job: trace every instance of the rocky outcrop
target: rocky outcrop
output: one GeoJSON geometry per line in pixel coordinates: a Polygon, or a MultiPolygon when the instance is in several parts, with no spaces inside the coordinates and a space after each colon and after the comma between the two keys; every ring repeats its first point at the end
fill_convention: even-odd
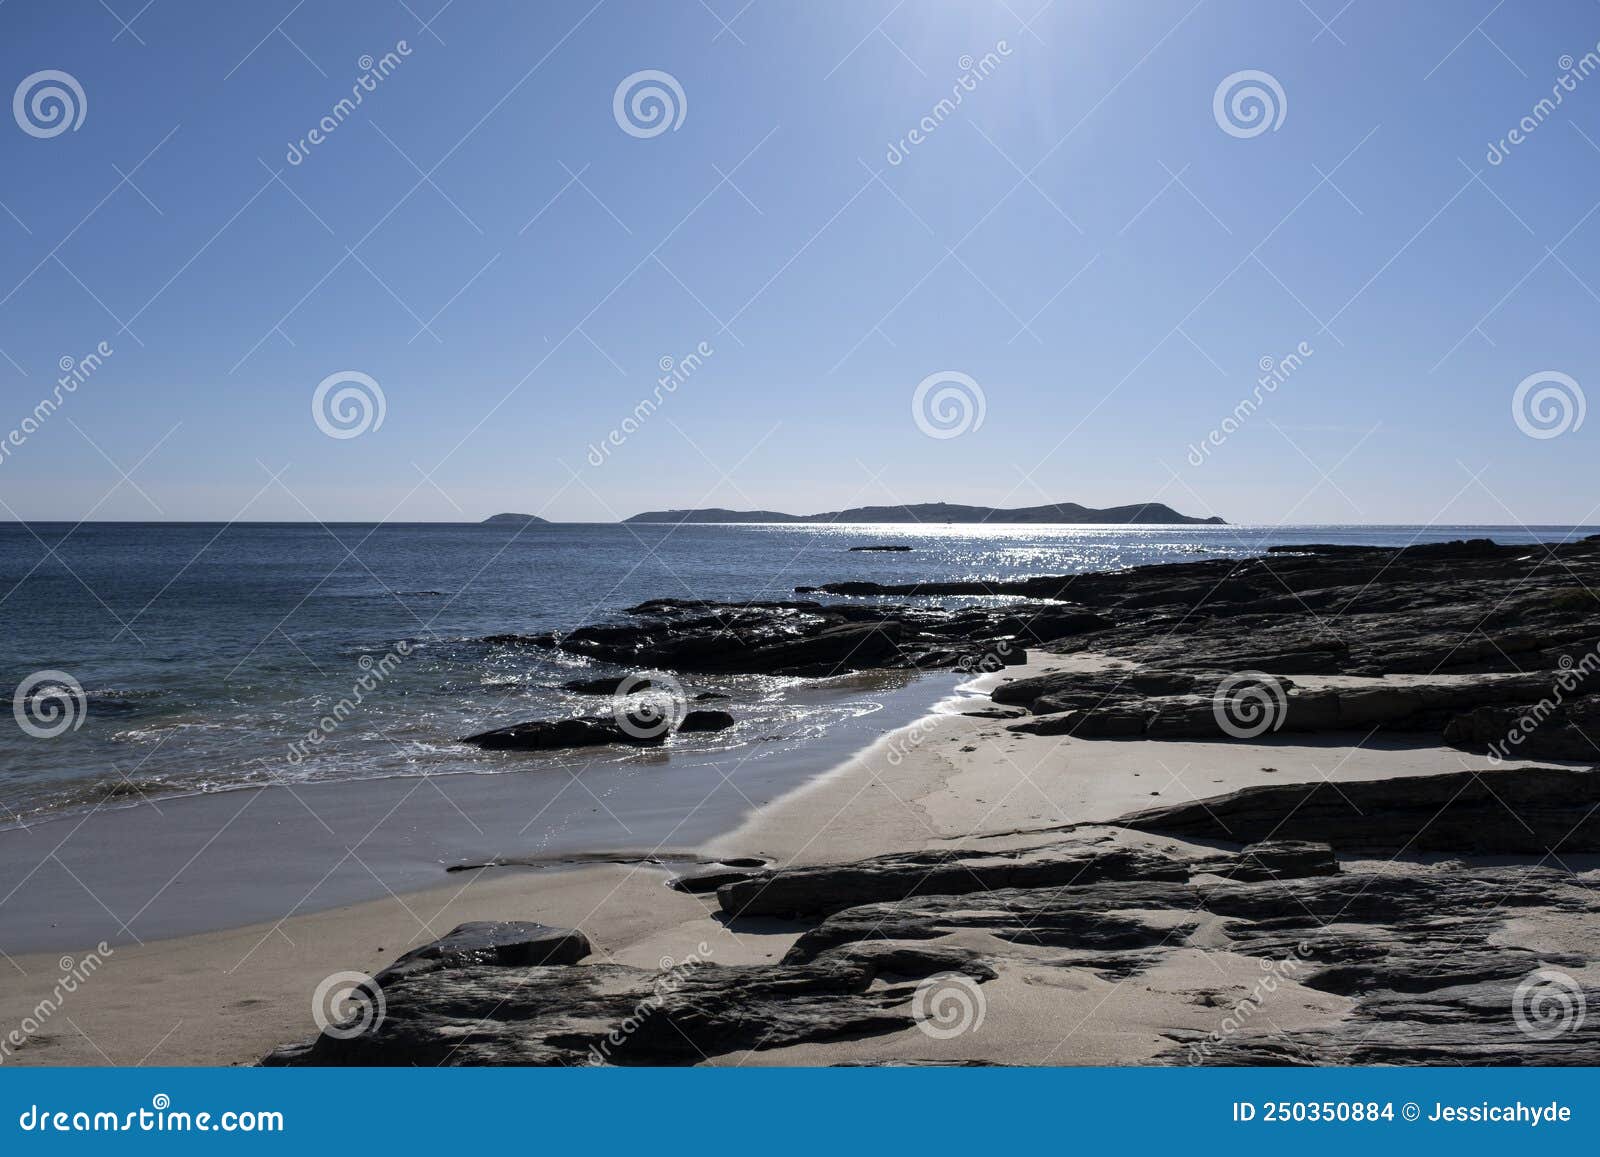
{"type": "Polygon", "coordinates": [[[817,916],[880,901],[896,901],[919,895],[956,895],[1007,888],[1073,887],[1105,880],[1171,880],[1188,878],[1188,867],[1169,858],[1136,849],[1103,849],[1092,844],[1057,843],[1004,852],[934,851],[882,856],[845,864],[768,870],[717,888],[718,904],[730,916],[817,916]]]}
{"type": "MultiPolygon", "coordinates": [[[[1224,738],[1238,735],[1219,720],[1220,707],[1247,706],[1241,673],[1271,677],[1283,699],[1267,730],[1295,733],[1381,729],[1436,737],[1474,750],[1497,749],[1506,757],[1588,759],[1596,752],[1587,739],[1600,721],[1600,551],[1600,537],[1550,546],[1501,546],[1484,539],[1396,548],[1329,546],[1272,547],[1261,557],[1139,567],[1118,571],[1007,580],[886,584],[852,580],[796,590],[832,598],[723,603],[701,599],[655,599],[627,608],[621,620],[587,625],[563,634],[492,636],[485,641],[553,649],[627,670],[823,677],[869,669],[994,671],[1024,662],[1031,648],[1066,654],[1089,651],[1124,662],[1124,670],[1098,674],[1058,673],[1002,685],[993,692],[998,703],[1024,706],[1041,718],[1018,725],[1024,732],[1085,738],[1224,738]],[[891,601],[904,597],[984,599],[985,603],[948,609],[891,601]],[[1345,677],[1341,686],[1314,677],[1345,677]]],[[[567,688],[584,693],[616,693],[624,679],[574,679],[567,688]]]]}
{"type": "Polygon", "coordinates": [[[1118,823],[1131,828],[1193,838],[1245,842],[1272,839],[1320,841],[1347,851],[1443,851],[1461,854],[1570,854],[1600,852],[1600,769],[1522,768],[1389,778],[1381,780],[1255,786],[1210,799],[1148,810],[1124,817],[1118,823]]]}
{"type": "Polygon", "coordinates": [[[1595,652],[1600,632],[1600,541],[1597,537],[1549,546],[1504,546],[1483,540],[1392,548],[1324,546],[1271,547],[1263,557],[1135,567],[1127,570],[999,581],[890,584],[843,582],[809,588],[810,593],[880,597],[1001,597],[1054,602],[1101,615],[1107,624],[1088,639],[1051,649],[1102,651],[1145,666],[1180,670],[1261,671],[1273,674],[1436,674],[1553,671],[1595,652]]]}
{"type": "Polygon", "coordinates": [[[900,1030],[916,1024],[911,1009],[916,981],[935,973],[958,972],[982,983],[995,973],[970,950],[943,946],[901,946],[888,953],[879,945],[864,945],[799,965],[725,966],[695,957],[658,972],[610,964],[528,967],[478,964],[392,978],[383,984],[383,1015],[352,1036],[343,1025],[306,1043],[278,1049],[262,1062],[268,1065],[685,1065],[726,1053],[900,1030]]]}
{"type": "Polygon", "coordinates": [[[1244,1064],[1404,1064],[1591,1065],[1600,1059],[1600,1034],[1582,1031],[1585,1011],[1600,995],[1600,987],[1575,977],[1587,962],[1584,955],[1502,946],[1506,928],[1513,921],[1593,923],[1600,915],[1592,887],[1564,871],[1523,866],[1475,868],[1454,864],[1433,869],[1385,870],[1290,882],[1275,901],[1255,886],[1200,886],[1205,909],[1224,917],[1235,950],[1276,962],[1278,979],[1355,998],[1349,1014],[1331,1028],[1286,1033],[1271,1026],[1269,998],[1256,994],[1254,1008],[1233,1009],[1232,1026],[1247,1022],[1255,1007],[1268,1014],[1248,1032],[1170,1033],[1175,1046],[1163,1056],[1169,1063],[1244,1064]]]}
{"type": "Polygon", "coordinates": [[[678,732],[689,733],[722,731],[734,726],[736,721],[733,715],[727,711],[708,709],[696,709],[685,713],[677,728],[678,732]]]}
{"type": "Polygon", "coordinates": [[[1487,749],[1504,757],[1586,761],[1600,759],[1600,694],[1587,694],[1567,701],[1552,703],[1547,688],[1541,699],[1523,703],[1482,705],[1452,717],[1443,730],[1445,742],[1475,750],[1487,749]]]}
{"type": "Polygon", "coordinates": [[[611,716],[585,716],[524,722],[463,737],[460,741],[488,750],[547,751],[617,744],[642,747],[659,746],[666,741],[670,728],[654,720],[641,720],[640,725],[625,729],[611,716]]]}
{"type": "Polygon", "coordinates": [[[1388,1065],[1471,1066],[1593,1066],[1600,1058],[1594,1032],[1583,1032],[1575,1010],[1581,1006],[1592,1009],[1600,998],[1600,985],[1567,987],[1558,979],[1538,979],[1541,972],[1567,977],[1562,971],[1535,968],[1520,977],[1505,976],[1472,984],[1446,986],[1423,992],[1376,993],[1360,1000],[1349,1019],[1330,1030],[1233,1034],[1170,1033],[1174,1046],[1156,1058],[1160,1063],[1229,1066],[1365,1066],[1388,1065]],[[1527,1000],[1544,1000],[1550,1027],[1542,1028],[1528,1014],[1517,1020],[1518,992],[1527,1000]],[[1576,1028],[1560,1029],[1563,1020],[1576,1028]]]}
{"type": "Polygon", "coordinates": [[[621,621],[589,625],[564,634],[491,637],[496,642],[546,647],[632,670],[720,674],[765,674],[822,677],[869,669],[992,669],[1025,661],[1027,646],[1091,628],[1099,620],[1051,608],[1037,616],[1013,608],[954,611],[889,605],[871,606],[798,601],[721,604],[702,600],[656,599],[627,608],[621,621]]]}
{"type": "MultiPolygon", "coordinates": [[[[1012,729],[1023,733],[1098,738],[1198,739],[1240,737],[1242,732],[1310,733],[1375,730],[1430,734],[1466,746],[1479,745],[1503,752],[1514,746],[1507,740],[1552,688],[1547,674],[1507,675],[1497,674],[1433,681],[1347,680],[1339,686],[1302,687],[1286,676],[1154,672],[1142,669],[1115,675],[1045,676],[998,687],[994,696],[1003,703],[1025,703],[1038,718],[1016,724],[1012,729]],[[1140,687],[1185,687],[1184,692],[1144,690],[1140,687]]],[[[1600,720],[1600,697],[1593,696],[1539,716],[1540,728],[1516,744],[1518,755],[1582,758],[1600,754],[1600,749],[1583,741],[1582,723],[1600,720]]]]}
{"type": "Polygon", "coordinates": [[[662,746],[672,734],[717,732],[735,726],[735,718],[727,711],[702,709],[686,711],[674,724],[671,712],[661,707],[642,704],[625,713],[609,716],[586,716],[524,722],[464,737],[460,741],[488,750],[546,751],[609,745],[644,747],[662,746]]]}
{"type": "Polygon", "coordinates": [[[1245,846],[1236,856],[1225,855],[1195,863],[1192,870],[1197,873],[1211,873],[1235,880],[1250,881],[1277,880],[1339,874],[1340,868],[1332,847],[1325,843],[1303,840],[1273,839],[1245,846]]]}
{"type": "Polygon", "coordinates": [[[461,924],[444,937],[409,952],[399,958],[374,979],[379,986],[437,971],[483,964],[502,966],[572,964],[589,955],[592,950],[589,940],[582,932],[523,921],[483,921],[461,924]]]}

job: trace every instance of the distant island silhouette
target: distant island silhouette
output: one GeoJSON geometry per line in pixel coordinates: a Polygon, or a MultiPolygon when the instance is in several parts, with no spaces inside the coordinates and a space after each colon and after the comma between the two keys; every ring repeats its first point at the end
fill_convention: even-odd
{"type": "Polygon", "coordinates": [[[1119,524],[1226,524],[1222,517],[1197,517],[1180,514],[1165,504],[1153,502],[1099,509],[1066,503],[1007,509],[947,503],[927,503],[896,506],[867,506],[809,515],[796,515],[774,511],[740,511],[718,508],[642,512],[623,521],[628,523],[741,522],[812,523],[984,523],[1019,524],[1084,523],[1119,524]]]}
{"type": "MultiPolygon", "coordinates": [[[[796,523],[800,524],[865,523],[1123,524],[1227,525],[1220,516],[1202,517],[1184,515],[1161,503],[1145,503],[1097,509],[1071,503],[1005,509],[940,502],[890,506],[867,506],[809,515],[796,515],[780,511],[710,508],[646,511],[620,521],[624,523],[796,523]]],[[[551,521],[532,514],[508,512],[485,517],[483,524],[516,525],[547,524],[551,521]]]]}

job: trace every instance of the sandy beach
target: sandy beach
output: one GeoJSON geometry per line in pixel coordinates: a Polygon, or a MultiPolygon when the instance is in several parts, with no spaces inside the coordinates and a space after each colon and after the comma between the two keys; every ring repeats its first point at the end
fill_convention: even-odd
{"type": "MultiPolygon", "coordinates": [[[[527,920],[584,931],[598,960],[653,969],[696,953],[721,965],[777,961],[794,942],[801,927],[777,920],[735,930],[716,916],[713,898],[682,894],[664,886],[675,868],[633,861],[554,869],[492,868],[453,875],[446,884],[244,927],[115,947],[96,976],[70,996],[33,1042],[7,1059],[10,1064],[249,1064],[280,1044],[314,1035],[310,995],[322,979],[343,969],[375,973],[403,952],[470,920],[527,920]]],[[[833,862],[924,848],[1020,846],[1035,832],[1069,824],[1098,823],[1154,803],[1189,801],[1263,783],[1372,780],[1489,767],[1487,759],[1445,747],[1278,735],[1261,742],[1093,741],[1009,733],[994,719],[964,713],[988,709],[987,689],[1003,679],[1106,666],[1098,657],[1040,655],[1027,665],[975,679],[929,714],[879,737],[870,747],[756,810],[736,829],[692,847],[619,851],[618,859],[659,851],[715,857],[760,856],[779,866],[833,862]]],[[[980,1031],[940,1041],[914,1029],[854,1040],[720,1056],[715,1063],[774,1064],[983,1059],[1015,1063],[1124,1064],[1149,1060],[1173,1027],[1205,1031],[1218,1019],[1216,1006],[1196,1002],[1195,993],[1248,989],[1261,969],[1248,957],[1184,952],[1132,982],[1112,983],[1089,974],[1063,988],[1060,972],[1005,964],[985,989],[988,1018],[980,1031]]],[[[21,954],[4,966],[14,974],[0,996],[0,1023],[18,1023],[48,996],[69,956],[80,960],[88,943],[76,951],[21,954]]],[[[1272,1021],[1284,1029],[1315,1027],[1340,1016],[1347,998],[1300,988],[1272,1006],[1272,1021]]],[[[1204,847],[1121,831],[1116,839],[1199,854],[1204,847]]]]}

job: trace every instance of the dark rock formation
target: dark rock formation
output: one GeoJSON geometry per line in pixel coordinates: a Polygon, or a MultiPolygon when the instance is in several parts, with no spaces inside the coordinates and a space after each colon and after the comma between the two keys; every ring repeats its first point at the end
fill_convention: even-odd
{"type": "Polygon", "coordinates": [[[698,709],[686,712],[676,730],[681,733],[710,732],[722,731],[734,726],[736,721],[730,713],[722,710],[698,709]]]}
{"type": "Polygon", "coordinates": [[[1476,750],[1489,749],[1503,758],[1532,758],[1583,761],[1600,760],[1600,694],[1588,694],[1568,702],[1550,702],[1551,687],[1540,689],[1540,699],[1480,706],[1453,717],[1444,727],[1443,736],[1445,742],[1476,750]]]}
{"type": "Polygon", "coordinates": [[[771,870],[717,888],[717,899],[723,911],[731,916],[822,916],[858,905],[935,894],[956,895],[1005,888],[1071,887],[1103,880],[1168,880],[1188,878],[1188,866],[1143,851],[1058,843],[1005,852],[984,853],[932,851],[882,856],[846,864],[771,870]]]}
{"type": "Polygon", "coordinates": [[[625,621],[584,626],[563,635],[534,636],[524,640],[634,670],[665,670],[700,673],[751,673],[823,677],[867,669],[990,668],[1025,661],[1027,644],[1092,628],[1090,620],[1052,607],[1036,619],[1015,609],[975,609],[957,612],[897,606],[826,605],[805,601],[718,605],[698,600],[660,599],[627,608],[625,621]]]}
{"type": "MultiPolygon", "coordinates": [[[[1104,616],[1111,625],[1090,639],[1052,649],[1102,651],[1148,667],[1180,670],[1261,671],[1273,674],[1435,674],[1556,671],[1563,656],[1575,667],[1600,644],[1600,602],[1590,592],[1600,587],[1600,537],[1550,546],[1501,546],[1485,540],[1394,548],[1305,546],[1270,548],[1264,557],[1136,567],[1128,570],[1000,581],[885,584],[852,581],[813,588],[816,593],[885,597],[925,596],[1008,597],[1069,603],[1104,616]]],[[[1588,664],[1591,675],[1600,664],[1599,655],[1588,664]]]]}
{"type": "MultiPolygon", "coordinates": [[[[855,580],[796,590],[868,601],[777,600],[732,605],[699,599],[655,599],[627,608],[623,621],[586,625],[563,635],[492,635],[486,642],[554,648],[626,669],[821,677],[874,668],[989,670],[1024,662],[1031,647],[1061,653],[1093,651],[1126,662],[1125,669],[1092,674],[1064,672],[1003,684],[993,692],[1000,704],[1024,706],[1039,718],[1016,725],[1018,731],[1083,738],[1229,738],[1241,734],[1223,722],[1241,712],[1271,712],[1265,732],[1383,731],[1431,736],[1507,758],[1591,759],[1600,752],[1589,740],[1600,728],[1600,599],[1600,538],[1551,546],[1509,547],[1482,540],[1391,548],[1331,546],[1273,547],[1263,557],[1138,567],[1120,571],[999,581],[883,584],[855,580]],[[1012,597],[1013,603],[945,609],[885,602],[886,596],[1012,597]],[[1346,676],[1345,683],[1317,683],[1312,676],[1346,676]],[[1408,683],[1384,679],[1388,675],[1423,676],[1408,683]]],[[[568,689],[613,694],[620,680],[575,680],[568,689]]]]}
{"type": "Polygon", "coordinates": [[[1279,976],[1313,988],[1357,998],[1351,1014],[1330,1029],[1278,1032],[1265,1022],[1249,1033],[1170,1033],[1177,1046],[1164,1057],[1171,1063],[1249,1064],[1406,1064],[1591,1065],[1600,1059],[1600,1034],[1582,1030],[1582,1010],[1600,997],[1600,987],[1583,985],[1564,970],[1582,968],[1583,957],[1500,946],[1497,939],[1508,920],[1539,917],[1594,923],[1600,913],[1592,888],[1565,872],[1523,866],[1468,869],[1454,864],[1439,869],[1351,874],[1279,884],[1280,897],[1270,900],[1259,885],[1199,886],[1206,909],[1225,918],[1235,950],[1279,962],[1279,976]]]}
{"type": "Polygon", "coordinates": [[[446,872],[460,872],[509,867],[552,868],[600,864],[618,864],[627,866],[665,867],[677,870],[687,866],[709,866],[722,869],[759,869],[765,867],[769,861],[756,857],[710,858],[689,850],[657,849],[650,852],[606,851],[495,856],[491,858],[454,863],[446,867],[446,872]]]}
{"type": "MultiPolygon", "coordinates": [[[[1593,1066],[1600,1058],[1594,1031],[1555,1031],[1547,1036],[1532,1036],[1514,1016],[1519,990],[1527,1000],[1539,985],[1537,968],[1520,977],[1504,976],[1471,984],[1440,987],[1428,991],[1375,993],[1361,1000],[1351,1018],[1329,1031],[1217,1036],[1178,1032],[1168,1034],[1177,1045],[1157,1059],[1168,1064],[1204,1064],[1222,1066],[1371,1066],[1375,1065],[1486,1066],[1593,1066]]],[[[1573,1009],[1582,1001],[1591,1010],[1600,998],[1600,986],[1561,988],[1558,982],[1546,982],[1552,999],[1559,1002],[1564,992],[1573,1009]]],[[[1559,1005],[1554,1024],[1561,1023],[1559,1005]]]]}
{"type": "Polygon", "coordinates": [[[735,718],[727,711],[702,709],[686,711],[675,724],[669,713],[642,700],[620,718],[613,716],[586,716],[524,722],[464,737],[460,741],[490,750],[547,751],[607,745],[649,747],[662,745],[671,734],[721,731],[735,725],[735,718]]]}
{"type": "Polygon", "coordinates": [[[669,886],[678,891],[694,894],[713,893],[724,885],[750,880],[757,875],[756,871],[746,868],[724,867],[703,870],[672,878],[669,882],[669,886]]]}
{"type": "Polygon", "coordinates": [[[1438,851],[1479,854],[1600,852],[1600,769],[1523,768],[1388,778],[1383,780],[1257,786],[1201,801],[1148,810],[1122,818],[1118,823],[1131,828],[1201,839],[1251,842],[1268,838],[1327,842],[1344,850],[1401,851],[1438,851]]]}
{"type": "Polygon", "coordinates": [[[895,586],[835,584],[855,594],[994,594],[1069,599],[1104,621],[1089,634],[1060,633],[1046,648],[1061,653],[1092,651],[1128,665],[1096,672],[1062,671],[1001,685],[993,693],[997,703],[1025,706],[1038,718],[1016,725],[1018,732],[1081,738],[1245,738],[1267,733],[1384,732],[1415,734],[1504,757],[1593,761],[1600,751],[1590,739],[1600,727],[1600,603],[1591,592],[1600,582],[1600,538],[1546,547],[1508,547],[1481,540],[1391,549],[1327,546],[1272,548],[1264,558],[1135,568],[1127,571],[996,583],[895,586]]]}
{"type": "Polygon", "coordinates": [[[1231,879],[1249,881],[1286,879],[1339,874],[1340,868],[1331,845],[1314,841],[1274,839],[1244,847],[1237,856],[1220,856],[1213,860],[1201,860],[1194,865],[1194,872],[1211,872],[1231,879]]]}
{"type": "Polygon", "coordinates": [[[406,953],[378,975],[374,980],[381,988],[397,981],[436,971],[479,964],[510,966],[574,964],[592,952],[589,940],[582,932],[523,921],[486,921],[462,924],[440,939],[406,953]]]}
{"type": "Polygon", "coordinates": [[[658,746],[665,742],[669,729],[654,721],[641,719],[638,726],[626,730],[611,716],[587,716],[540,721],[529,721],[464,737],[460,741],[490,750],[546,751],[615,744],[635,746],[658,746]]]}
{"type": "Polygon", "coordinates": [[[661,973],[615,965],[506,967],[481,964],[392,979],[383,986],[385,1015],[357,1036],[323,1035],[307,1043],[281,1048],[263,1060],[266,1065],[693,1065],[712,1055],[899,1030],[916,1023],[909,1008],[918,978],[955,970],[983,982],[995,974],[969,950],[942,946],[897,946],[892,953],[870,944],[800,965],[726,966],[691,958],[661,973]]]}

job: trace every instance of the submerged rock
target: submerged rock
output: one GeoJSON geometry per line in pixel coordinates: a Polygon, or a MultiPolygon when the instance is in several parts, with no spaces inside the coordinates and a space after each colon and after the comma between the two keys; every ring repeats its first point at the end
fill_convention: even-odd
{"type": "Polygon", "coordinates": [[[575,680],[568,681],[562,684],[564,690],[578,693],[610,696],[616,694],[626,687],[630,693],[648,691],[653,687],[649,679],[629,675],[575,680]]]}
{"type": "Polygon", "coordinates": [[[464,737],[460,741],[488,750],[516,750],[547,751],[615,744],[635,746],[660,746],[667,739],[667,728],[648,723],[626,730],[612,717],[588,716],[541,721],[529,721],[464,737]]]}
{"type": "Polygon", "coordinates": [[[675,725],[669,715],[644,702],[620,716],[587,716],[525,722],[464,737],[460,741],[488,750],[548,751],[606,745],[649,747],[661,746],[675,732],[715,732],[734,726],[735,718],[727,711],[702,709],[687,711],[675,725]]]}
{"type": "Polygon", "coordinates": [[[735,718],[728,711],[705,709],[687,711],[677,728],[677,732],[714,732],[724,730],[735,725],[735,718]]]}

